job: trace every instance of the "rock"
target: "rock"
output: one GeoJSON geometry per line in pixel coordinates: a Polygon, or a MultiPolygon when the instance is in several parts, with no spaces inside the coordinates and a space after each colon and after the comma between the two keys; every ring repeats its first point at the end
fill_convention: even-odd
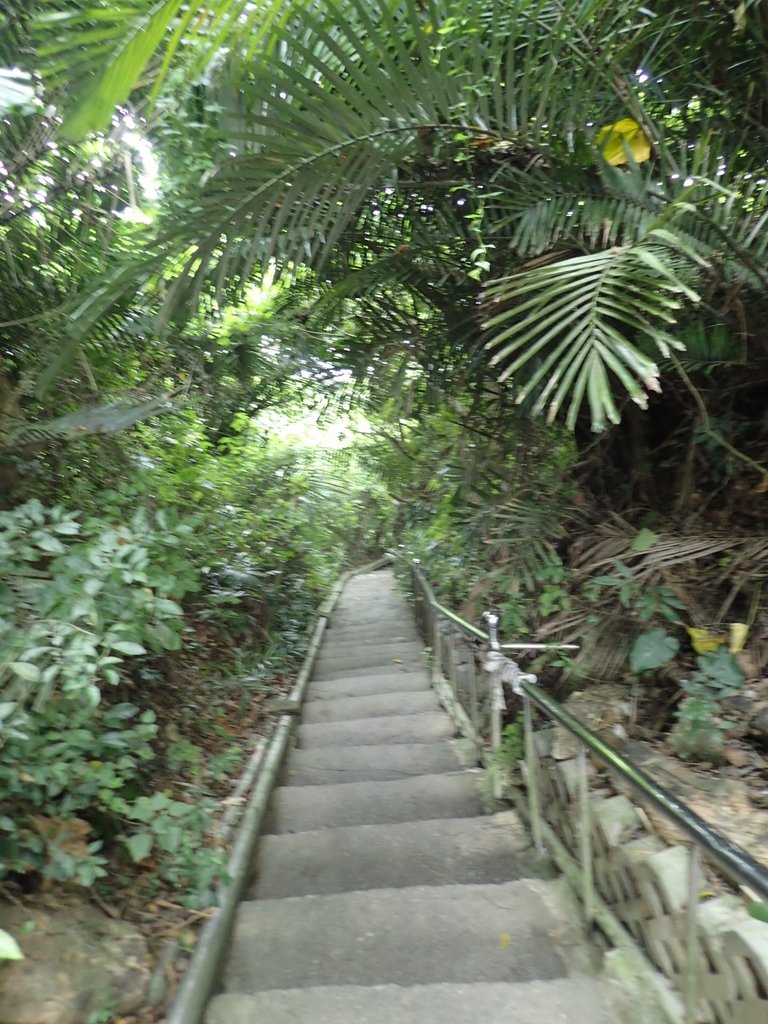
{"type": "Polygon", "coordinates": [[[132,1013],[144,1005],[151,974],[147,947],[143,936],[128,923],[111,919],[90,904],[79,903],[59,907],[53,910],[0,905],[0,922],[18,940],[26,959],[0,966],[0,1024],[83,1024],[96,1012],[119,1016],[132,1013]]]}
{"type": "MultiPolygon", "coordinates": [[[[614,748],[621,748],[626,741],[627,735],[624,723],[629,723],[632,717],[633,709],[632,703],[628,696],[617,692],[616,684],[597,684],[586,690],[573,692],[562,705],[565,709],[614,748]]],[[[557,760],[565,760],[577,755],[581,747],[580,742],[567,730],[560,726],[555,726],[555,733],[551,748],[551,755],[557,760]]]]}
{"type": "Polygon", "coordinates": [[[723,755],[729,764],[737,768],[742,768],[746,766],[750,763],[750,757],[747,751],[741,748],[737,747],[726,746],[723,751],[723,755]]]}
{"type": "Polygon", "coordinates": [[[750,725],[752,730],[764,737],[768,738],[768,708],[765,708],[751,720],[750,725]]]}

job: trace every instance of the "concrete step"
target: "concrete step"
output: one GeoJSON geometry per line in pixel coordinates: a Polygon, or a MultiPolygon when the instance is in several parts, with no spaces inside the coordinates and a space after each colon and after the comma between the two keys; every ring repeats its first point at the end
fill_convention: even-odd
{"type": "Polygon", "coordinates": [[[402,692],[340,697],[335,700],[317,701],[307,704],[303,710],[302,721],[308,725],[317,723],[353,720],[369,720],[386,716],[435,712],[440,708],[435,693],[427,688],[416,692],[402,692]]]}
{"type": "Polygon", "coordinates": [[[525,877],[552,876],[551,866],[532,850],[527,832],[515,813],[508,811],[496,815],[465,819],[443,819],[384,825],[362,825],[262,837],[259,842],[254,863],[255,874],[247,899],[265,899],[371,889],[434,885],[496,883],[525,877]]]}
{"type": "Polygon", "coordinates": [[[417,776],[455,772],[464,766],[447,742],[431,744],[397,744],[324,747],[308,750],[295,748],[290,754],[282,778],[283,785],[302,785],[337,784],[362,781],[388,781],[417,776]]]}
{"type": "MultiPolygon", "coordinates": [[[[340,627],[328,626],[323,635],[323,643],[354,643],[362,641],[378,641],[383,639],[381,624],[378,622],[364,627],[359,625],[340,627]]],[[[396,628],[386,634],[387,642],[416,642],[420,639],[415,627],[398,616],[396,628]]]]}
{"type": "Polygon", "coordinates": [[[422,670],[425,665],[423,647],[420,643],[400,643],[359,644],[353,645],[346,644],[339,648],[332,645],[323,644],[315,664],[313,674],[315,678],[333,678],[337,671],[356,670],[378,665],[407,665],[422,670]]]}
{"type": "Polygon", "coordinates": [[[431,689],[427,672],[394,672],[381,675],[359,676],[352,676],[340,679],[313,681],[307,693],[307,702],[332,700],[345,697],[355,697],[375,694],[417,692],[431,689]]]}
{"type": "Polygon", "coordinates": [[[394,823],[418,820],[474,816],[483,813],[478,774],[463,771],[452,774],[418,776],[397,781],[375,781],[351,782],[339,785],[281,786],[273,792],[268,833],[279,834],[353,825],[394,823]]]}
{"type": "Polygon", "coordinates": [[[625,1018],[613,983],[587,977],[566,978],[516,983],[435,984],[404,987],[399,985],[353,986],[328,986],[305,989],[274,990],[253,995],[226,994],[215,997],[207,1011],[206,1024],[297,1024],[310,1021],[314,1024],[613,1024],[625,1018]]]}
{"type": "Polygon", "coordinates": [[[416,648],[420,653],[424,648],[424,644],[416,637],[405,638],[401,636],[378,633],[365,637],[344,634],[340,636],[334,636],[332,631],[327,631],[323,637],[323,644],[321,654],[331,653],[335,656],[380,649],[388,654],[392,654],[392,648],[402,648],[407,650],[412,647],[416,648]]]}
{"type": "Polygon", "coordinates": [[[370,665],[355,665],[347,667],[332,666],[325,662],[318,661],[313,670],[312,679],[326,681],[335,679],[397,673],[398,674],[419,673],[423,679],[426,675],[426,662],[424,656],[420,655],[403,658],[393,658],[389,660],[371,660],[370,665]]]}
{"type": "Polygon", "coordinates": [[[306,725],[299,725],[297,729],[297,746],[303,749],[311,749],[324,746],[359,745],[375,745],[387,743],[431,743],[453,737],[455,732],[453,724],[444,712],[433,712],[414,715],[395,715],[374,719],[362,723],[356,720],[306,725]]]}
{"type": "Polygon", "coordinates": [[[516,881],[498,885],[458,885],[375,890],[246,902],[238,908],[224,981],[224,990],[249,993],[279,988],[306,988],[325,985],[427,984],[439,982],[509,982],[562,977],[568,973],[563,951],[555,937],[564,926],[542,896],[541,887],[558,885],[552,882],[516,881]]]}
{"type": "MultiPolygon", "coordinates": [[[[342,617],[337,616],[330,619],[327,633],[351,633],[355,636],[365,635],[370,639],[382,639],[401,636],[412,628],[409,624],[412,618],[411,613],[407,610],[384,610],[363,615],[359,611],[355,613],[350,613],[342,617]]],[[[354,638],[347,635],[346,639],[354,638]]]]}

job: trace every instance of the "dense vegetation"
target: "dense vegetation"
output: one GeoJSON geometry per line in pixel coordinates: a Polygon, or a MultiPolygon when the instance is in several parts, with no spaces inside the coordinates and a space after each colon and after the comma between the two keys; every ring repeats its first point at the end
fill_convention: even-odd
{"type": "Polygon", "coordinates": [[[749,680],[759,712],[768,628],[762,586],[766,571],[768,230],[768,8],[757,0],[692,4],[552,0],[407,0],[373,5],[365,0],[138,0],[118,6],[96,0],[23,0],[0,16],[0,879],[34,888],[44,878],[107,886],[137,863],[147,888],[167,885],[204,905],[223,862],[209,816],[238,763],[232,729],[263,723],[262,701],[280,688],[304,642],[312,611],[341,568],[397,543],[423,558],[443,594],[471,616],[496,602],[506,632],[580,640],[577,663],[551,665],[551,679],[636,677],[649,693],[649,717],[683,756],[717,759],[734,724],[722,707],[749,680]]]}

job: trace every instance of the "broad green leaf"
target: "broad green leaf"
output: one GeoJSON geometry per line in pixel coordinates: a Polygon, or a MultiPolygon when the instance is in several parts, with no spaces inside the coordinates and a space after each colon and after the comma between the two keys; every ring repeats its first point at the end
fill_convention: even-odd
{"type": "Polygon", "coordinates": [[[153,836],[151,832],[139,832],[132,835],[125,840],[126,846],[131,857],[134,863],[138,863],[145,859],[149,854],[152,848],[153,842],[153,836]]]}
{"type": "Polygon", "coordinates": [[[741,686],[744,681],[744,673],[730,650],[723,646],[712,652],[708,652],[698,655],[696,660],[699,668],[702,672],[722,685],[735,688],[741,686]]]}
{"type": "Polygon", "coordinates": [[[146,650],[141,644],[130,641],[118,641],[111,642],[110,648],[123,654],[131,656],[136,656],[146,654],[146,650]]]}
{"type": "Polygon", "coordinates": [[[658,543],[660,539],[659,535],[646,527],[640,529],[633,540],[630,550],[636,553],[641,553],[650,550],[658,543]]]}
{"type": "Polygon", "coordinates": [[[28,682],[39,682],[41,677],[41,671],[39,667],[33,664],[26,662],[11,662],[8,667],[20,678],[28,682]]]}
{"type": "Polygon", "coordinates": [[[168,825],[158,832],[157,841],[159,847],[164,851],[170,853],[176,852],[179,848],[183,837],[183,831],[181,827],[177,825],[168,825]]]}
{"type": "Polygon", "coordinates": [[[52,554],[63,554],[66,550],[65,546],[56,538],[48,534],[41,534],[34,538],[34,542],[38,548],[47,553],[52,554]]]}
{"type": "Polygon", "coordinates": [[[5,960],[19,960],[24,959],[24,955],[15,939],[4,929],[0,928],[0,961],[5,960]]]}
{"type": "Polygon", "coordinates": [[[679,641],[661,628],[657,628],[646,632],[637,637],[630,653],[630,668],[633,673],[640,673],[658,668],[672,659],[679,649],[679,641]]]}
{"type": "Polygon", "coordinates": [[[749,905],[748,910],[749,915],[755,919],[768,924],[768,903],[764,902],[756,902],[749,905]]]}

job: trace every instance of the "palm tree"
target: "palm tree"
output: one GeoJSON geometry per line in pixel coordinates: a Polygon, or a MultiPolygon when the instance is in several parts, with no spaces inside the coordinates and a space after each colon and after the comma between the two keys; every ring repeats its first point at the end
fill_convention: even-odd
{"type": "MultiPolygon", "coordinates": [[[[159,224],[147,277],[161,273],[166,281],[161,321],[192,315],[203,299],[228,302],[268,267],[299,284],[299,304],[327,330],[330,310],[352,330],[366,374],[378,352],[391,365],[394,345],[400,365],[436,375],[439,366],[497,367],[522,406],[576,423],[585,403],[596,431],[617,420],[626,397],[641,407],[685,350],[700,359],[732,357],[761,314],[765,296],[768,199],[764,170],[768,125],[764,100],[744,93],[743,81],[766,75],[766,26],[763,6],[747,1],[734,14],[718,5],[701,5],[684,17],[672,2],[650,11],[637,0],[607,4],[598,0],[407,0],[373,5],[365,0],[250,4],[240,0],[144,0],[110,11],[93,0],[84,0],[40,24],[40,55],[52,83],[71,92],[72,110],[63,127],[73,138],[107,124],[117,104],[129,102],[151,120],[175,102],[189,118],[192,102],[204,109],[197,137],[210,156],[206,172],[181,180],[182,199],[159,224]],[[730,44],[725,66],[715,70],[716,42],[725,32],[730,44]]],[[[85,326],[103,314],[117,293],[137,287],[132,264],[77,306],[78,323],[85,326]]],[[[160,122],[155,131],[159,146],[171,149],[160,122]]]]}

